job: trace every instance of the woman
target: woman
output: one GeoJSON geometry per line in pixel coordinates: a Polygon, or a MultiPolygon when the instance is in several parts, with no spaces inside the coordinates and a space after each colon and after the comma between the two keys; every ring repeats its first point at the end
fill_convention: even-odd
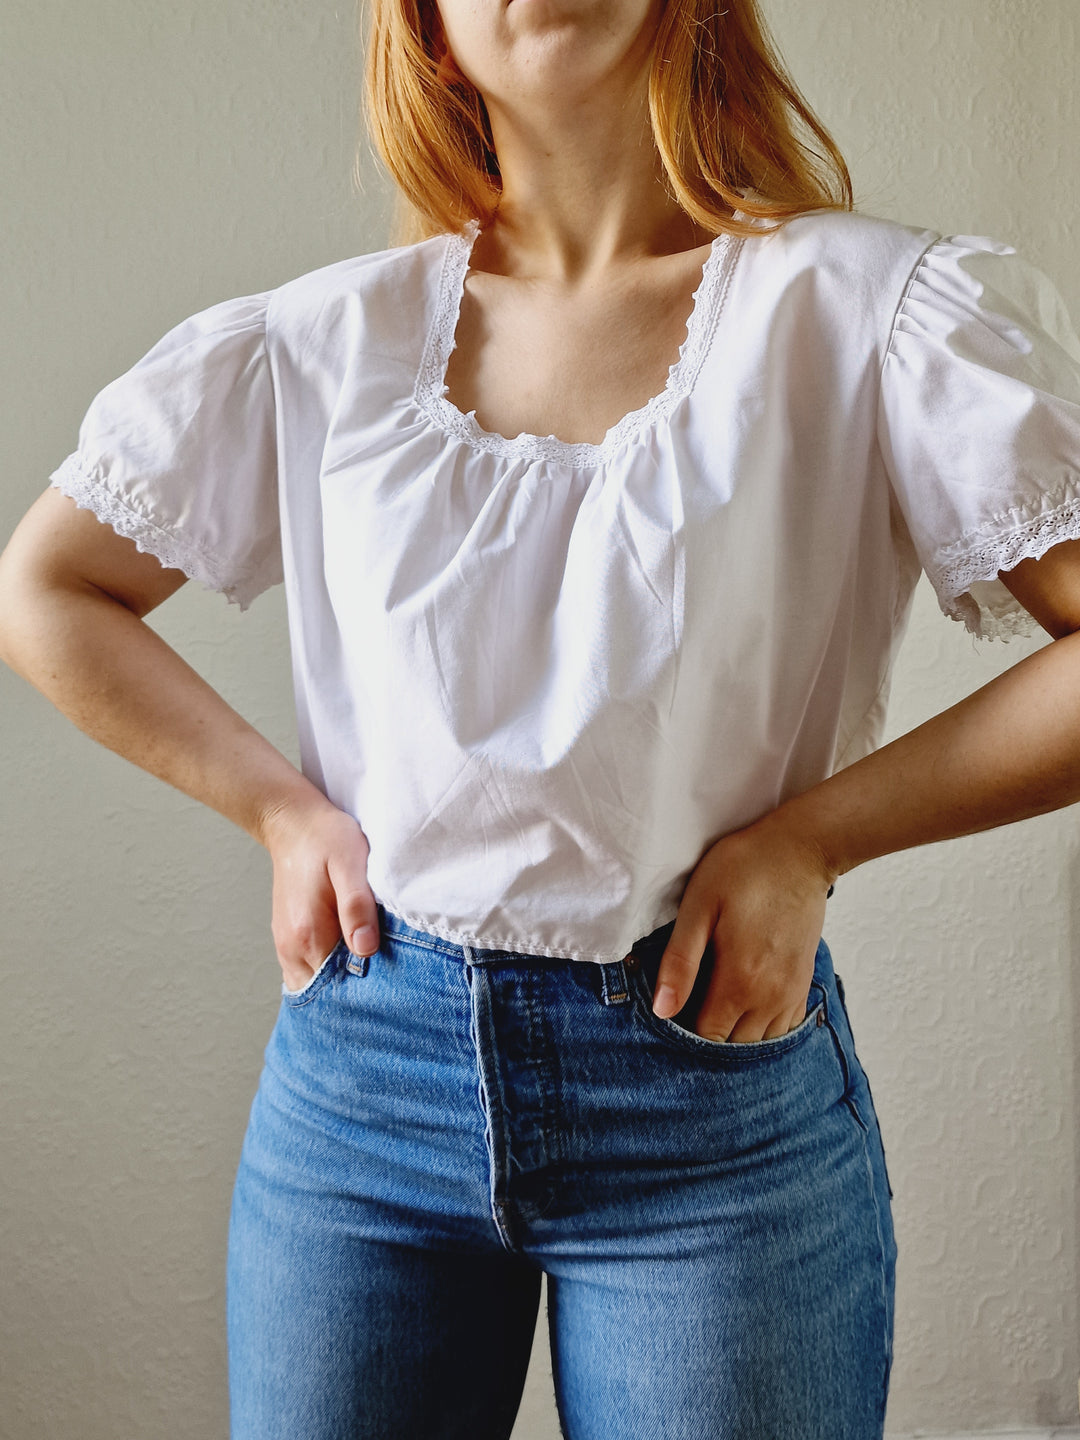
{"type": "Polygon", "coordinates": [[[90,405],[79,439],[0,560],[0,654],[91,735],[240,824],[270,851],[283,996],[237,1173],[229,1241],[229,1341],[234,1440],[508,1436],[526,1371],[542,1273],[546,1273],[557,1401],[569,1437],[861,1440],[882,1434],[891,1356],[895,1249],[882,1141],[821,926],[833,881],[870,857],[1042,813],[1080,798],[1080,404],[1080,350],[1051,285],[1003,245],[907,228],[851,213],[847,170],[768,49],[752,0],[714,9],[691,0],[445,0],[416,12],[387,0],[376,10],[369,79],[375,135],[415,214],[415,242],[214,306],[178,326],[90,405]],[[298,773],[141,621],[191,576],[245,604],[277,579],[286,581],[303,771],[298,773]],[[1055,642],[912,734],[878,750],[890,667],[921,565],[948,612],[979,634],[1006,633],[1033,615],[1055,642]],[[825,158],[794,138],[801,118],[825,158]]]}

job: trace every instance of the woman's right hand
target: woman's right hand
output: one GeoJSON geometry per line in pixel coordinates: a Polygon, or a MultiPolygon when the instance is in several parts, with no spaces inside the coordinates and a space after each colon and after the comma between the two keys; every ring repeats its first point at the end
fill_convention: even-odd
{"type": "Polygon", "coordinates": [[[186,575],[163,564],[51,486],[34,503],[0,557],[0,657],[95,740],[225,816],[263,844],[274,861],[273,934],[287,988],[301,989],[344,934],[354,954],[372,954],[379,946],[378,909],[367,882],[368,843],[355,819],[340,810],[216,692],[143,618],[182,586],[186,575]]]}
{"type": "Polygon", "coordinates": [[[280,806],[263,820],[261,838],[273,861],[272,931],[286,989],[301,990],[344,935],[349,949],[356,955],[371,955],[378,949],[380,936],[376,901],[367,883],[368,842],[356,820],[320,795],[314,803],[295,801],[280,806]]]}

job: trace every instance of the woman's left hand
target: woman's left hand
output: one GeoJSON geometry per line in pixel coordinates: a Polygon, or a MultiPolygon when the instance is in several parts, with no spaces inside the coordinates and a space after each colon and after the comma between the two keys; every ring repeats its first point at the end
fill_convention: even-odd
{"type": "Polygon", "coordinates": [[[688,999],[707,946],[712,943],[715,959],[711,981],[697,1020],[696,1033],[717,1041],[747,1042],[778,1037],[797,1027],[803,1020],[824,920],[827,893],[834,880],[819,849],[785,823],[777,810],[748,827],[725,836],[705,852],[687,882],[672,934],[661,960],[654,995],[653,1011],[666,1018],[678,1013],[688,999]]]}

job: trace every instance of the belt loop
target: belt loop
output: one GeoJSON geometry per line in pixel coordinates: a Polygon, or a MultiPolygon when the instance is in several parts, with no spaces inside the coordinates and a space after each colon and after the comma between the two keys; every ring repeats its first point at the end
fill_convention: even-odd
{"type": "Polygon", "coordinates": [[[362,977],[367,975],[371,956],[357,956],[349,952],[346,964],[346,968],[348,972],[362,977]]]}
{"type": "Polygon", "coordinates": [[[624,1003],[630,999],[623,960],[601,963],[602,981],[602,998],[605,1005],[624,1003]]]}
{"type": "Polygon", "coordinates": [[[467,968],[474,964],[473,955],[473,948],[467,944],[462,944],[463,959],[467,968]]]}

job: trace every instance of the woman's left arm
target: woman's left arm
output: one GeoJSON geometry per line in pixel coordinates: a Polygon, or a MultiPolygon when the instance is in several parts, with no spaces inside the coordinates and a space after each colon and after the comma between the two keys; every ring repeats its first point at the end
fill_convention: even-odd
{"type": "Polygon", "coordinates": [[[715,950],[714,976],[697,1021],[698,1034],[740,1042],[783,1035],[803,1018],[829,885],[839,876],[870,859],[907,848],[985,830],[1064,807],[1080,799],[1080,541],[1066,541],[998,577],[1054,640],[957,704],[710,847],[690,877],[658,976],[654,1007],[661,1015],[675,1015],[686,1001],[708,942],[715,950]]]}

